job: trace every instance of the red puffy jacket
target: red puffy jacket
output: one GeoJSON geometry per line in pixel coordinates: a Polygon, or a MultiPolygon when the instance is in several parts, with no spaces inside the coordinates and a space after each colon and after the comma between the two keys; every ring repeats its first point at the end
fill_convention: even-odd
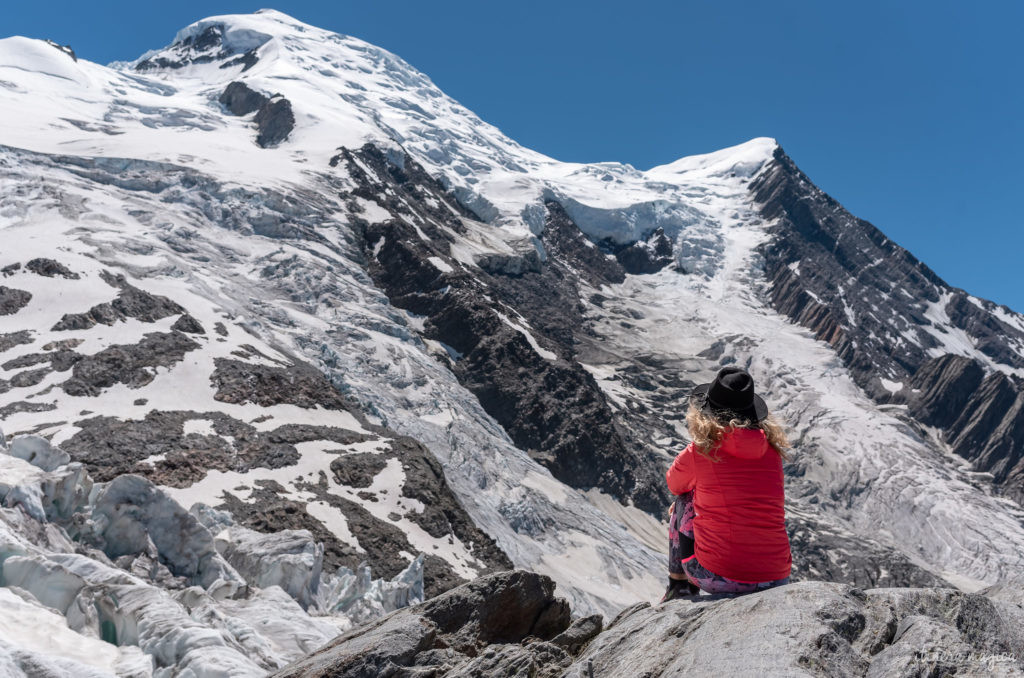
{"type": "Polygon", "coordinates": [[[676,495],[694,490],[694,536],[696,557],[700,564],[715,574],[737,581],[752,583],[778,580],[789,576],[792,562],[789,542],[785,526],[783,470],[780,456],[768,442],[763,431],[758,429],[738,429],[726,435],[715,455],[721,460],[715,462],[696,452],[692,443],[677,456],[666,475],[669,491],[676,495]]]}

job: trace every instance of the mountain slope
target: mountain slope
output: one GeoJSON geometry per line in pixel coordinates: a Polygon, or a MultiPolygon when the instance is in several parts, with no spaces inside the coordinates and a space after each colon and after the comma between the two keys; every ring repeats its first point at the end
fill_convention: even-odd
{"type": "Polygon", "coordinates": [[[196,502],[225,510],[235,524],[269,534],[303,528],[324,548],[324,564],[354,568],[363,560],[388,579],[422,560],[427,595],[510,564],[550,574],[578,612],[611,612],[657,593],[663,573],[663,469],[685,442],[685,395],[726,363],[746,365],[792,432],[798,455],[787,467],[788,514],[797,576],[874,586],[933,585],[945,579],[971,589],[1021,572],[1024,514],[1012,497],[1018,457],[1022,317],[949,288],[917,261],[816,189],[772,139],[762,139],[642,172],[623,164],[564,164],[517,145],[442,93],[424,75],[382,49],[265,11],[203,20],[179,32],[172,44],[132,62],[99,67],[39,40],[0,40],[0,175],[0,286],[0,408],[6,433],[46,435],[102,483],[141,474],[187,509],[196,502]]]}

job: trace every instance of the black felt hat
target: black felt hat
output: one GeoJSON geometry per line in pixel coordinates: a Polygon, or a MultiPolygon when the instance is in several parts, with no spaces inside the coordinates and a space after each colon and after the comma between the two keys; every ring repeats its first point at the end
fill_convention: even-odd
{"type": "Polygon", "coordinates": [[[760,422],[768,416],[768,409],[764,400],[754,392],[754,380],[749,373],[739,367],[725,367],[720,370],[713,382],[696,386],[691,395],[692,402],[698,407],[721,419],[734,417],[747,420],[753,423],[760,422]]]}

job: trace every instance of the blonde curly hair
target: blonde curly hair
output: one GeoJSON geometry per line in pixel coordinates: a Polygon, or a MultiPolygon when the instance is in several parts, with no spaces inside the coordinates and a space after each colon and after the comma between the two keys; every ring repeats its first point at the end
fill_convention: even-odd
{"type": "Polygon", "coordinates": [[[771,415],[756,424],[740,418],[733,418],[726,422],[721,421],[712,414],[691,403],[686,415],[686,419],[690,435],[697,452],[714,462],[721,461],[716,453],[726,435],[736,429],[751,428],[763,430],[769,443],[783,460],[789,460],[790,456],[787,452],[791,445],[781,424],[771,415]]]}

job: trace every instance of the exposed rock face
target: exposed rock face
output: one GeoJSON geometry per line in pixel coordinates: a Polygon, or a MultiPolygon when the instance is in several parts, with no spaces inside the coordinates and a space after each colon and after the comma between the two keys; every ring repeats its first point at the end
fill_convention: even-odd
{"type": "Polygon", "coordinates": [[[123,276],[106,273],[102,276],[105,282],[120,290],[118,296],[111,302],[96,305],[86,312],[66,314],[51,330],[56,331],[87,329],[97,324],[112,325],[127,318],[133,318],[143,322],[152,323],[162,318],[184,313],[184,308],[166,297],[151,294],[128,283],[123,276]]]}
{"type": "Polygon", "coordinates": [[[79,279],[79,275],[73,272],[64,265],[52,259],[46,258],[36,258],[28,262],[25,266],[27,270],[44,277],[54,277],[59,276],[68,279],[79,279]]]}
{"type": "Polygon", "coordinates": [[[656,607],[642,606],[623,612],[568,670],[566,676],[632,675],[665,676],[698,674],[735,675],[897,676],[970,674],[1022,675],[1020,609],[1001,607],[985,596],[948,589],[874,589],[866,591],[838,584],[804,582],[732,599],[715,600],[711,597],[675,601],[656,607]]]}
{"type": "MultiPolygon", "coordinates": [[[[246,71],[258,62],[257,50],[259,45],[251,46],[252,40],[244,40],[237,44],[225,40],[226,27],[221,23],[206,24],[196,33],[187,35],[167,48],[162,55],[141,60],[135,66],[135,70],[142,72],[164,68],[179,69],[192,64],[200,64],[221,60],[221,68],[243,65],[242,72],[246,71]],[[228,58],[237,55],[233,60],[228,58]]],[[[262,36],[266,39],[270,36],[262,36]]]]}
{"type": "Polygon", "coordinates": [[[770,166],[749,187],[764,217],[774,221],[771,240],[761,246],[772,305],[779,311],[809,329],[834,348],[860,386],[878,402],[908,402],[910,415],[918,422],[939,428],[955,452],[975,462],[977,470],[992,472],[1010,495],[1022,495],[1022,473],[1010,472],[1024,453],[1024,423],[1014,403],[1024,401],[1024,387],[998,370],[1012,371],[1024,367],[1024,358],[1012,347],[1024,345],[1024,331],[1007,321],[1010,311],[950,287],[914,256],[885,237],[876,227],[853,216],[811,182],[779,147],[770,166]]]}
{"type": "Polygon", "coordinates": [[[32,342],[32,332],[28,330],[20,330],[12,333],[0,333],[0,353],[19,345],[28,344],[32,342]]]}
{"type": "Polygon", "coordinates": [[[601,626],[593,620],[570,628],[569,604],[553,596],[554,584],[549,578],[529,572],[518,570],[484,577],[428,601],[343,635],[309,657],[285,668],[275,675],[282,677],[327,677],[441,675],[486,676],[509,675],[556,676],[570,664],[571,656],[567,650],[577,648],[601,626]]]}
{"type": "Polygon", "coordinates": [[[654,273],[674,263],[673,245],[670,239],[666,236],[663,228],[659,227],[642,239],[627,245],[623,245],[610,240],[601,242],[602,248],[612,252],[625,271],[631,274],[645,274],[654,273]]]}
{"type": "Polygon", "coordinates": [[[273,147],[284,141],[295,126],[295,120],[290,101],[279,95],[269,97],[250,88],[244,82],[236,81],[229,84],[218,99],[233,115],[241,116],[256,112],[254,119],[258,129],[257,144],[263,148],[273,147]]]}
{"type": "Polygon", "coordinates": [[[69,395],[98,395],[103,389],[122,382],[130,388],[139,388],[151,382],[154,378],[153,367],[168,367],[182,360],[187,352],[198,349],[199,345],[181,333],[176,331],[168,333],[157,332],[148,334],[139,342],[133,345],[110,346],[93,355],[84,357],[74,363],[71,377],[61,386],[69,395]]]}
{"type": "Polygon", "coordinates": [[[258,110],[269,100],[266,96],[252,89],[242,82],[236,81],[229,84],[221,94],[218,100],[235,116],[245,116],[258,110]]]}
{"type": "Polygon", "coordinates": [[[190,334],[206,334],[206,330],[201,323],[190,315],[185,312],[171,327],[171,329],[190,334]]]}
{"type": "Polygon", "coordinates": [[[259,110],[254,119],[258,127],[258,135],[256,141],[261,148],[268,148],[276,146],[286,139],[296,124],[290,101],[279,95],[269,99],[259,110]]]}
{"type": "Polygon", "coordinates": [[[914,375],[909,384],[909,412],[919,421],[928,425],[943,428],[956,421],[965,414],[965,407],[981,383],[985,375],[984,370],[978,362],[967,357],[948,354],[924,363],[914,375]]]}
{"type": "Polygon", "coordinates": [[[1019,598],[994,589],[990,597],[941,588],[882,588],[865,590],[842,584],[803,582],[744,596],[702,596],[680,599],[654,607],[643,602],[625,610],[603,631],[600,617],[583,618],[568,626],[568,609],[553,597],[549,579],[517,570],[486,577],[344,635],[275,675],[291,677],[392,675],[397,676],[609,676],[752,675],[881,676],[971,674],[1024,675],[1021,653],[1024,641],[1019,625],[1024,618],[1019,598]]]}
{"type": "Polygon", "coordinates": [[[4,286],[0,286],[0,315],[13,315],[26,306],[30,301],[32,296],[29,292],[4,286]]]}
{"type": "Polygon", "coordinates": [[[236,404],[253,403],[264,407],[284,403],[306,408],[322,407],[326,409],[350,409],[351,406],[324,375],[305,363],[288,366],[271,366],[249,363],[220,357],[216,362],[216,368],[211,377],[211,381],[216,390],[215,400],[236,404]]]}

